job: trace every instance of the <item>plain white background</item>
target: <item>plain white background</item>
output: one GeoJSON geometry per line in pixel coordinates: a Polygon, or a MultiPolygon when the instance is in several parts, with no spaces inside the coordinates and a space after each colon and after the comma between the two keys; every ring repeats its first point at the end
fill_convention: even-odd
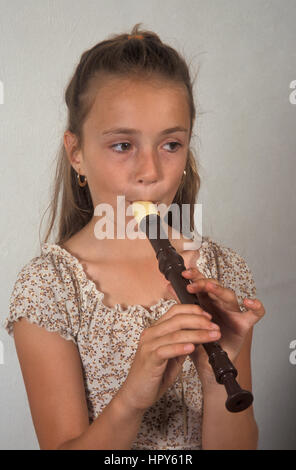
{"type": "MultiPolygon", "coordinates": [[[[202,183],[198,201],[203,204],[203,233],[234,249],[245,258],[255,277],[258,298],[263,301],[267,313],[263,320],[255,326],[252,352],[254,409],[260,432],[259,449],[296,449],[295,400],[296,366],[290,363],[290,344],[296,337],[295,189],[296,107],[290,100],[290,83],[296,79],[296,0],[161,0],[142,1],[95,0],[0,0],[0,79],[3,83],[4,101],[0,106],[1,204],[1,227],[0,246],[1,268],[1,323],[8,314],[9,299],[17,274],[23,265],[39,253],[39,222],[49,202],[49,187],[52,182],[54,167],[53,163],[66,123],[66,107],[63,101],[64,90],[83,52],[113,33],[129,32],[134,24],[141,22],[184,55],[194,73],[199,69],[195,90],[197,110],[205,111],[197,120],[194,131],[197,136],[192,142],[199,159],[202,183]]],[[[33,426],[24,385],[12,338],[1,327],[0,337],[3,354],[0,366],[0,449],[39,449],[33,426]]]]}

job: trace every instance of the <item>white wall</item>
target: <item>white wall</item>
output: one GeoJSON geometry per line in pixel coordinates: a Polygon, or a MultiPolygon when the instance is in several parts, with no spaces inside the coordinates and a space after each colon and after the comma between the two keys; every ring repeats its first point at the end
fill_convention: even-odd
{"type": "MultiPolygon", "coordinates": [[[[158,33],[162,39],[178,49],[192,64],[193,73],[200,66],[196,89],[197,106],[206,112],[199,119],[195,130],[198,135],[202,184],[199,201],[203,203],[203,233],[237,250],[247,261],[254,274],[257,287],[257,297],[263,301],[267,312],[265,318],[255,327],[252,353],[254,408],[260,431],[259,449],[296,449],[295,398],[296,366],[289,362],[290,342],[296,338],[295,295],[296,280],[295,203],[296,104],[289,102],[290,84],[296,77],[296,0],[162,0],[159,9],[159,1],[78,0],[0,0],[0,89],[1,227],[0,246],[1,268],[1,322],[7,315],[10,294],[18,272],[25,263],[39,253],[38,229],[41,217],[49,202],[49,189],[53,176],[53,162],[65,123],[64,89],[83,51],[114,33],[129,31],[135,23],[143,22],[143,26],[158,33]]],[[[0,364],[0,449],[39,449],[13,341],[1,327],[0,332],[3,354],[0,364]]]]}

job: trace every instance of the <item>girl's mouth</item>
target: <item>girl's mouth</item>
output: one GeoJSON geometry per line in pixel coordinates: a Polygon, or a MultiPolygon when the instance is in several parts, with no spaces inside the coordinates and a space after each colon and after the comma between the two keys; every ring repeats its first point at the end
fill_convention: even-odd
{"type": "MultiPolygon", "coordinates": [[[[148,201],[151,202],[156,205],[156,204],[160,204],[160,201],[148,201]]],[[[132,202],[136,202],[142,199],[138,199],[134,201],[129,201],[130,204],[134,203],[132,202]]]]}

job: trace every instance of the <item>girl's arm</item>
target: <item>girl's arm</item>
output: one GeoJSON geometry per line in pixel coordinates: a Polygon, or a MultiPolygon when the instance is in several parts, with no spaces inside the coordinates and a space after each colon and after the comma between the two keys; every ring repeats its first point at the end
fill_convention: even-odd
{"type": "Polygon", "coordinates": [[[136,438],[139,428],[141,424],[144,411],[129,408],[123,398],[122,399],[120,390],[104,409],[98,418],[78,437],[69,441],[65,442],[56,449],[59,450],[88,450],[111,449],[130,450],[133,442],[136,438]]]}
{"type": "MultiPolygon", "coordinates": [[[[203,383],[204,403],[202,434],[202,449],[207,450],[246,450],[257,449],[258,441],[258,427],[254,417],[253,406],[251,406],[245,410],[237,413],[233,413],[228,411],[225,406],[227,395],[224,386],[217,383],[214,378],[211,383],[203,383]]],[[[238,375],[236,379],[242,388],[247,390],[252,391],[251,367],[251,362],[250,358],[253,326],[247,335],[243,346],[237,358],[233,363],[238,371],[238,375]]]]}
{"type": "Polygon", "coordinates": [[[22,318],[14,323],[14,338],[17,352],[28,397],[32,417],[40,448],[45,450],[88,449],[129,449],[135,439],[142,420],[143,411],[134,410],[127,406],[119,391],[94,422],[90,426],[88,415],[80,357],[76,345],[71,341],[66,340],[55,332],[51,332],[22,318]]]}
{"type": "MultiPolygon", "coordinates": [[[[265,308],[260,300],[245,296],[255,296],[255,289],[251,274],[242,258],[238,258],[237,263],[228,262],[230,267],[243,265],[242,272],[248,281],[244,282],[244,286],[240,285],[240,299],[244,296],[243,303],[240,305],[234,288],[222,286],[217,279],[206,278],[195,268],[188,272],[184,271],[182,275],[193,282],[187,286],[188,291],[197,295],[203,308],[214,316],[213,320],[220,326],[221,336],[219,343],[223,350],[228,353],[229,358],[237,369],[238,373],[237,381],[243,389],[252,391],[251,366],[251,348],[253,329],[254,325],[265,316],[265,308]]],[[[202,382],[204,401],[202,435],[202,449],[256,449],[258,442],[258,428],[254,416],[253,406],[237,413],[231,413],[226,409],[225,404],[227,397],[226,391],[223,385],[217,383],[212,369],[209,364],[209,359],[203,348],[196,348],[190,355],[202,382]]],[[[239,269],[238,269],[239,279],[243,279],[239,269]]]]}

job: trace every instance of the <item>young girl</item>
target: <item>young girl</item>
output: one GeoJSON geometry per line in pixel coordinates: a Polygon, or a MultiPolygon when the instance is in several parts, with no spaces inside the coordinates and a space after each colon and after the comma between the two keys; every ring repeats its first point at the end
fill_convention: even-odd
{"type": "MultiPolygon", "coordinates": [[[[99,43],[83,54],[65,94],[69,115],[57,168],[50,226],[41,249],[41,254],[27,263],[19,273],[10,300],[10,311],[4,326],[14,339],[27,393],[34,425],[41,449],[256,449],[258,432],[252,406],[240,413],[231,413],[225,408],[226,392],[224,386],[217,383],[202,343],[218,340],[239,372],[237,379],[242,388],[252,391],[250,357],[253,326],[266,312],[258,299],[251,303],[256,293],[253,277],[244,259],[238,253],[204,236],[198,249],[184,249],[188,239],[167,221],[168,237],[189,270],[181,274],[192,281],[188,291],[198,296],[202,306],[180,304],[173,289],[159,269],[155,253],[148,238],[98,237],[95,224],[100,220],[95,209],[101,203],[109,204],[114,210],[115,232],[118,194],[125,196],[125,209],[138,199],[169,205],[190,204],[190,227],[194,229],[193,212],[200,181],[190,143],[195,116],[195,108],[189,71],[184,59],[153,32],[141,30],[137,24],[129,34],[121,34],[99,43]],[[47,243],[57,216],[58,197],[62,191],[58,236],[55,243],[47,243]]],[[[125,225],[134,218],[126,216],[125,225]]]]}

